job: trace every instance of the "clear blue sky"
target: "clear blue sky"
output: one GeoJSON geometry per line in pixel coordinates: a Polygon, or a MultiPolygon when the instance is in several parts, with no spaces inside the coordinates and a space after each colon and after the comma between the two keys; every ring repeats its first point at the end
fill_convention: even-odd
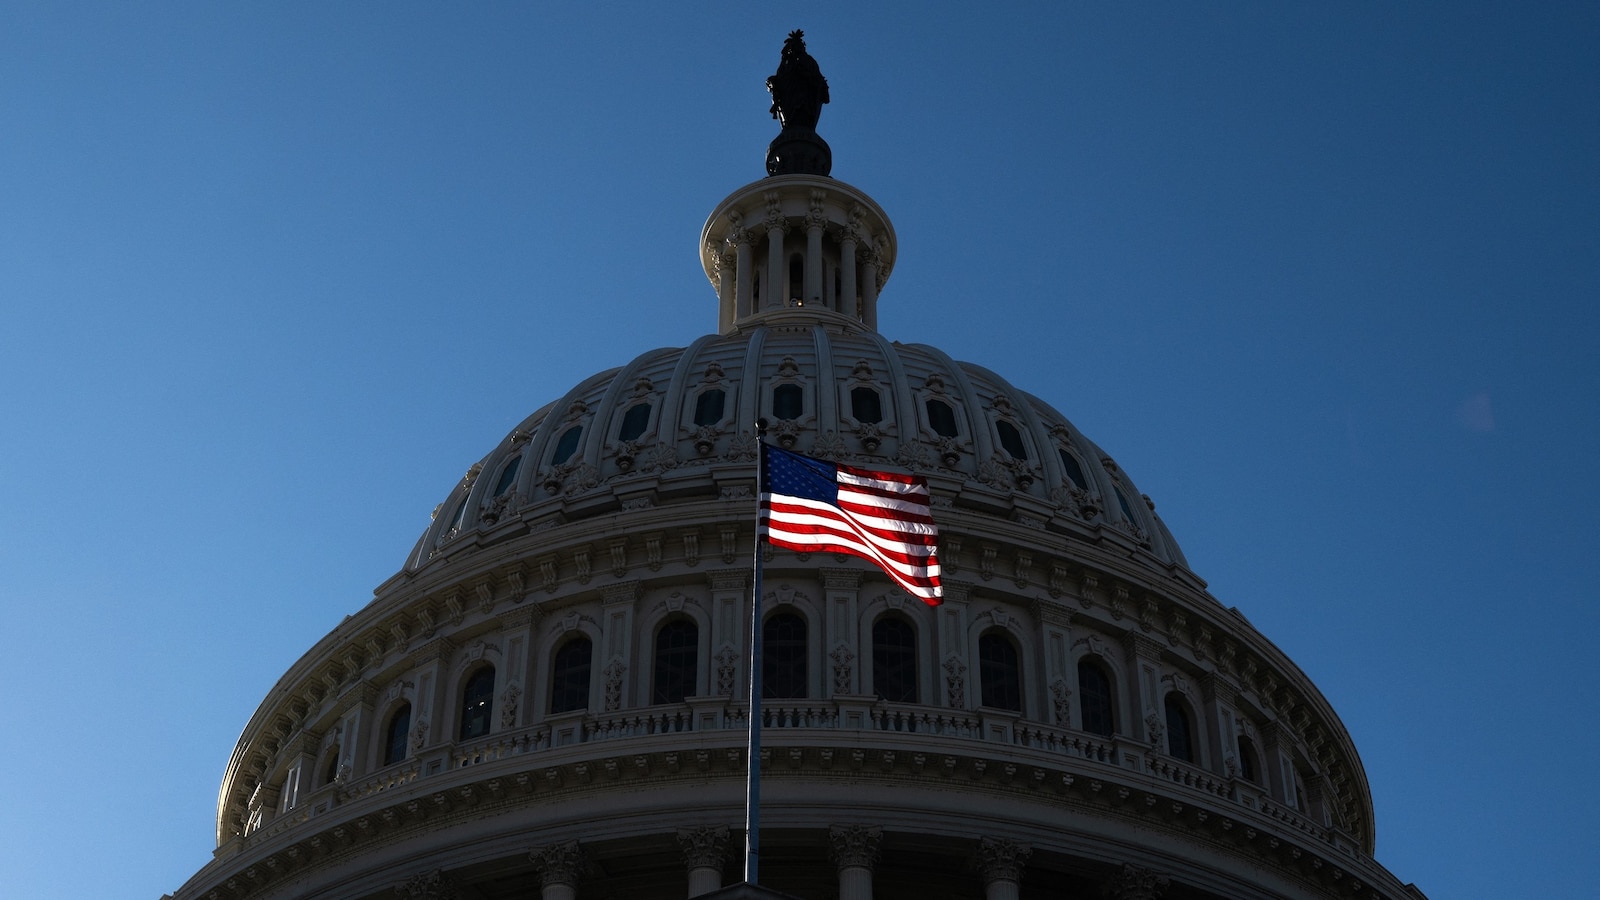
{"type": "Polygon", "coordinates": [[[1240,609],[1318,683],[1357,740],[1376,800],[1379,860],[1438,899],[1594,896],[1598,751],[1594,687],[1600,427],[1600,7],[1593,3],[1040,4],[928,11],[923,3],[713,7],[472,3],[9,3],[0,6],[0,378],[0,760],[0,895],[20,897],[157,899],[210,857],[216,789],[237,733],[279,674],[395,571],[451,485],[522,417],[591,373],[715,329],[715,300],[697,264],[698,230],[718,199],[759,176],[772,123],[763,86],[788,30],[801,26],[833,89],[819,129],[834,147],[836,176],[873,194],[896,222],[902,253],[883,299],[883,332],[988,366],[1063,410],[1147,491],[1215,596],[1240,609]]]}

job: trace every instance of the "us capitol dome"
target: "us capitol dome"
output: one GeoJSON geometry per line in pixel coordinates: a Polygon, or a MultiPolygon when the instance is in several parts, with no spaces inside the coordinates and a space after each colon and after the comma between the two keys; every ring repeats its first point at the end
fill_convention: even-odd
{"type": "Polygon", "coordinates": [[[988,369],[878,334],[876,313],[898,249],[888,214],[862,190],[830,177],[831,152],[814,130],[827,87],[795,34],[770,85],[783,131],[768,151],[768,175],[717,202],[700,235],[701,261],[717,297],[717,332],[585,378],[523,420],[451,487],[398,574],[287,670],[243,729],[219,789],[215,857],[173,896],[182,900],[441,898],[481,900],[790,895],[811,900],[1330,898],[1397,900],[1424,896],[1375,862],[1371,792],[1351,737],[1314,683],[1238,612],[1212,597],[1131,475],[1057,409],[988,369]],[[928,608],[861,559],[764,548],[760,887],[741,884],[758,418],[770,420],[769,442],[827,460],[920,474],[929,482],[944,574],[944,603],[928,608]]]}

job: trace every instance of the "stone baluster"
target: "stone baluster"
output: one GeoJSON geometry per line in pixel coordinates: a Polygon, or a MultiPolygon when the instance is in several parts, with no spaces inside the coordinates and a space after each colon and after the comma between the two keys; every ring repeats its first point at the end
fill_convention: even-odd
{"type": "Polygon", "coordinates": [[[980,841],[977,854],[976,867],[985,883],[985,900],[1018,900],[1021,873],[1032,851],[1029,846],[1005,839],[984,838],[980,841]]]}
{"type": "Polygon", "coordinates": [[[677,836],[688,872],[688,897],[692,898],[718,890],[722,887],[722,866],[725,859],[730,830],[724,826],[702,826],[694,828],[678,829],[677,836]]]}
{"type": "Polygon", "coordinates": [[[831,827],[829,832],[830,854],[838,867],[839,889],[839,900],[872,900],[872,871],[878,856],[882,833],[881,828],[856,825],[831,827]]]}
{"type": "Polygon", "coordinates": [[[528,855],[539,871],[541,878],[541,900],[575,900],[577,886],[583,870],[583,853],[577,840],[532,849],[528,855]]]}

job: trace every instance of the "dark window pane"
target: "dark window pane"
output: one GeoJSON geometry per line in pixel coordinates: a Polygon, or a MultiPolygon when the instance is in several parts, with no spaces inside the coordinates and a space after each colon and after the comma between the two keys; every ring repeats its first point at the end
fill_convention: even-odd
{"type": "Polygon", "coordinates": [[[1081,701],[1081,711],[1084,731],[1109,737],[1114,733],[1114,709],[1110,678],[1101,667],[1091,662],[1084,661],[1079,663],[1077,668],[1081,701]]]}
{"type": "Polygon", "coordinates": [[[876,694],[882,699],[899,702],[918,702],[917,656],[915,634],[910,623],[895,616],[884,616],[874,623],[872,635],[873,645],[873,683],[876,694]]]}
{"type": "Polygon", "coordinates": [[[864,387],[858,387],[851,390],[851,397],[852,415],[858,422],[874,424],[882,421],[881,401],[879,393],[875,389],[864,387]]]}
{"type": "MultiPolygon", "coordinates": [[[[789,261],[789,299],[795,301],[804,300],[801,296],[803,288],[803,272],[804,264],[802,256],[798,254],[792,254],[789,261]]],[[[792,305],[800,305],[796,303],[792,305]]]]}
{"type": "Polygon", "coordinates": [[[495,490],[495,497],[503,496],[515,486],[521,459],[521,456],[515,458],[503,469],[495,490]]]}
{"type": "Polygon", "coordinates": [[[1188,762],[1194,761],[1190,718],[1182,702],[1173,694],[1168,694],[1164,702],[1169,753],[1177,759],[1188,762]]]}
{"type": "Polygon", "coordinates": [[[694,622],[680,618],[667,624],[656,634],[653,703],[677,703],[695,693],[697,673],[698,629],[694,622]]]}
{"type": "Polygon", "coordinates": [[[792,613],[780,613],[769,617],[763,625],[762,670],[763,685],[762,696],[766,698],[803,698],[807,696],[807,637],[805,621],[792,613]]]}
{"type": "Polygon", "coordinates": [[[801,386],[794,384],[782,384],[775,387],[773,391],[773,416],[778,419],[790,420],[797,419],[801,416],[803,409],[803,392],[801,386]]]}
{"type": "Polygon", "coordinates": [[[582,434],[582,426],[573,426],[566,431],[560,439],[551,460],[552,464],[558,465],[567,462],[576,451],[582,434]]]}
{"type": "Polygon", "coordinates": [[[1058,449],[1059,454],[1066,476],[1078,490],[1087,490],[1086,478],[1077,458],[1065,449],[1058,449]]]}
{"type": "Polygon", "coordinates": [[[458,531],[464,522],[467,506],[467,501],[464,497],[457,507],[454,516],[452,517],[450,531],[458,531]]]}
{"type": "Polygon", "coordinates": [[[1256,755],[1253,743],[1248,736],[1240,735],[1237,741],[1239,771],[1241,777],[1248,781],[1257,782],[1257,777],[1256,755]]]}
{"type": "Polygon", "coordinates": [[[1028,458],[1027,450],[1019,432],[1012,423],[1002,420],[995,423],[1002,447],[1013,459],[1024,460],[1028,458]]]}
{"type": "Polygon", "coordinates": [[[550,713],[558,713],[587,709],[589,694],[591,655],[591,643],[587,637],[577,637],[562,645],[555,654],[552,666],[552,689],[550,705],[550,713]]]}
{"type": "Polygon", "coordinates": [[[620,441],[631,441],[636,440],[643,434],[648,423],[651,408],[650,404],[642,403],[633,406],[625,413],[618,436],[620,441]]]}
{"type": "Polygon", "coordinates": [[[1115,494],[1121,511],[1126,520],[1133,523],[1137,523],[1138,521],[1133,514],[1132,509],[1126,497],[1120,489],[1115,489],[1115,494]]]}
{"type": "Polygon", "coordinates": [[[722,420],[724,414],[725,392],[720,389],[703,391],[697,399],[693,421],[696,426],[707,426],[714,425],[722,420]]]}
{"type": "Polygon", "coordinates": [[[489,734],[495,676],[495,670],[491,667],[484,667],[478,671],[467,681],[463,691],[460,739],[463,740],[489,734]]]}
{"type": "Polygon", "coordinates": [[[929,421],[930,428],[937,434],[944,437],[957,437],[958,431],[955,416],[952,408],[946,403],[940,400],[932,399],[927,401],[925,405],[929,421]]]}
{"type": "Polygon", "coordinates": [[[401,762],[407,757],[407,744],[410,728],[411,708],[409,704],[403,704],[390,718],[386,734],[383,764],[387,766],[401,762]]]}
{"type": "Polygon", "coordinates": [[[322,787],[332,784],[337,780],[341,753],[339,745],[334,745],[325,764],[321,783],[322,787]]]}
{"type": "Polygon", "coordinates": [[[991,632],[980,637],[979,648],[981,691],[981,705],[992,708],[1021,711],[1020,667],[1018,653],[1014,644],[1002,634],[991,632]]]}

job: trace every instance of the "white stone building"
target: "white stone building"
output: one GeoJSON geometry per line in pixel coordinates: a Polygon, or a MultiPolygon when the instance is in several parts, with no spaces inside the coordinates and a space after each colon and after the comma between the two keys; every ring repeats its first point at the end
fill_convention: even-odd
{"type": "Polygon", "coordinates": [[[987,369],[876,332],[878,297],[896,262],[896,236],[886,213],[862,191],[822,175],[776,175],[743,187],[716,205],[702,235],[702,261],[718,297],[717,332],[589,377],[529,416],[453,486],[398,575],[287,670],[244,729],[220,787],[215,858],[174,895],[181,900],[297,898],[686,898],[738,883],[744,793],[749,615],[755,515],[755,419],[770,419],[774,442],[822,458],[922,473],[932,485],[947,600],[935,609],[908,598],[866,562],[830,555],[765,552],[765,721],[762,886],[803,898],[1264,898],[1421,898],[1374,860],[1374,813],[1360,758],[1338,717],[1308,678],[1241,614],[1210,596],[1132,477],[1058,411],[987,369]]]}

